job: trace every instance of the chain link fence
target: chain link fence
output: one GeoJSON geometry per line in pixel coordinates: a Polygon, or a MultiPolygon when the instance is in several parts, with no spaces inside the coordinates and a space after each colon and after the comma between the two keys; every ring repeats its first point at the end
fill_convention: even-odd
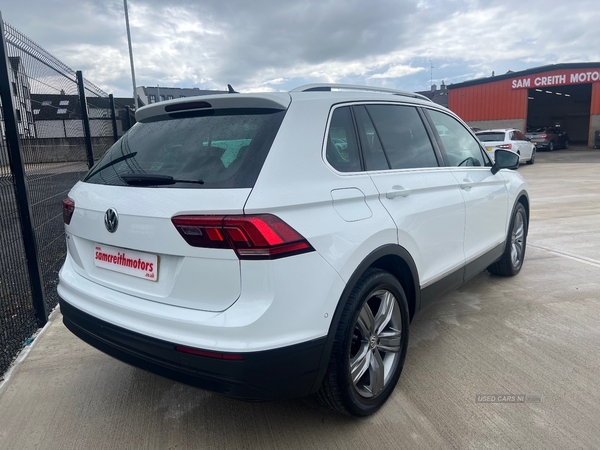
{"type": "Polygon", "coordinates": [[[92,161],[97,161],[114,142],[116,134],[120,135],[130,127],[125,117],[127,104],[119,103],[120,129],[115,130],[112,118],[112,106],[108,95],[88,80],[78,83],[77,73],[4,21],[3,34],[8,64],[8,86],[0,86],[4,90],[2,98],[10,91],[14,112],[2,105],[0,152],[0,293],[0,376],[4,373],[27,340],[48,317],[40,317],[53,309],[59,301],[56,292],[58,272],[66,254],[66,250],[62,212],[62,201],[72,186],[86,174],[92,161]],[[24,171],[29,200],[29,212],[20,207],[14,170],[10,163],[10,155],[14,156],[9,139],[12,128],[7,126],[6,114],[13,114],[20,142],[19,151],[24,171]],[[32,243],[37,253],[42,292],[37,294],[25,250],[32,243]],[[29,213],[34,232],[30,236],[23,227],[20,215],[29,213]],[[36,298],[41,298],[44,308],[36,307],[36,298]],[[82,104],[82,91],[88,105],[82,104]],[[89,118],[86,127],[85,110],[89,118]]]}

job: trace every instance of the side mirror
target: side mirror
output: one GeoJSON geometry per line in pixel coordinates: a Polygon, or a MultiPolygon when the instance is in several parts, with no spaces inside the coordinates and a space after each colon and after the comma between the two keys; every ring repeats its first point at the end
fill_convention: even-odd
{"type": "Polygon", "coordinates": [[[495,158],[495,161],[491,169],[492,173],[495,174],[502,169],[509,169],[514,170],[519,167],[519,161],[520,157],[517,153],[510,151],[501,149],[497,149],[494,154],[495,158]]]}

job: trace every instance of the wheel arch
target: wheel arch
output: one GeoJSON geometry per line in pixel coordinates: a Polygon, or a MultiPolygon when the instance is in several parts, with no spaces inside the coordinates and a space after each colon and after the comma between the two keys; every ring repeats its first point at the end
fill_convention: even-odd
{"type": "MultiPolygon", "coordinates": [[[[529,198],[527,192],[523,190],[517,196],[517,201],[514,206],[512,214],[514,214],[514,210],[516,207],[518,203],[522,204],[525,209],[527,217],[527,225],[528,225],[529,224],[530,212],[530,205],[529,198]]],[[[527,231],[529,227],[527,226],[527,231]]]]}
{"type": "Polygon", "coordinates": [[[417,268],[411,255],[406,249],[396,244],[389,244],[378,248],[368,255],[355,270],[349,279],[341,295],[331,321],[321,359],[317,376],[311,392],[314,393],[318,391],[327,370],[337,328],[343,311],[349,296],[360,278],[369,268],[377,268],[388,271],[397,278],[406,294],[409,308],[409,320],[410,322],[419,308],[420,300],[420,283],[417,268]]]}

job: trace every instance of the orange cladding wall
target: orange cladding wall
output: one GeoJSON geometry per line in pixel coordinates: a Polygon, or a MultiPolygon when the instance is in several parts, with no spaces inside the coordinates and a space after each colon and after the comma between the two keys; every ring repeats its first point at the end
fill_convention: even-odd
{"type": "MultiPolygon", "coordinates": [[[[527,115],[527,100],[528,88],[512,89],[512,81],[524,78],[519,76],[513,78],[448,90],[449,108],[460,116],[464,121],[515,119],[525,119],[527,115]]],[[[571,75],[589,72],[589,69],[560,69],[537,73],[531,76],[538,77],[551,77],[557,75],[565,75],[569,80],[571,75]]],[[[600,114],[600,81],[594,81],[592,85],[592,94],[590,115],[600,114]]]]}
{"type": "Polygon", "coordinates": [[[592,84],[591,107],[590,114],[595,115],[600,115],[600,82],[596,82],[592,84]]]}
{"type": "Polygon", "coordinates": [[[504,80],[449,90],[448,94],[449,108],[465,121],[501,120],[506,119],[525,119],[527,115],[527,105],[528,89],[511,89],[512,79],[504,80]]]}

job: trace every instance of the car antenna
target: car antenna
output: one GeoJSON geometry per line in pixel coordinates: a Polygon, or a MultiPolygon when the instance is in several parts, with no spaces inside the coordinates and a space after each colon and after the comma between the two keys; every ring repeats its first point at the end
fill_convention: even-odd
{"type": "Polygon", "coordinates": [[[227,84],[228,92],[228,93],[232,94],[230,93],[240,93],[236,91],[235,91],[233,87],[229,84],[227,84]]]}

